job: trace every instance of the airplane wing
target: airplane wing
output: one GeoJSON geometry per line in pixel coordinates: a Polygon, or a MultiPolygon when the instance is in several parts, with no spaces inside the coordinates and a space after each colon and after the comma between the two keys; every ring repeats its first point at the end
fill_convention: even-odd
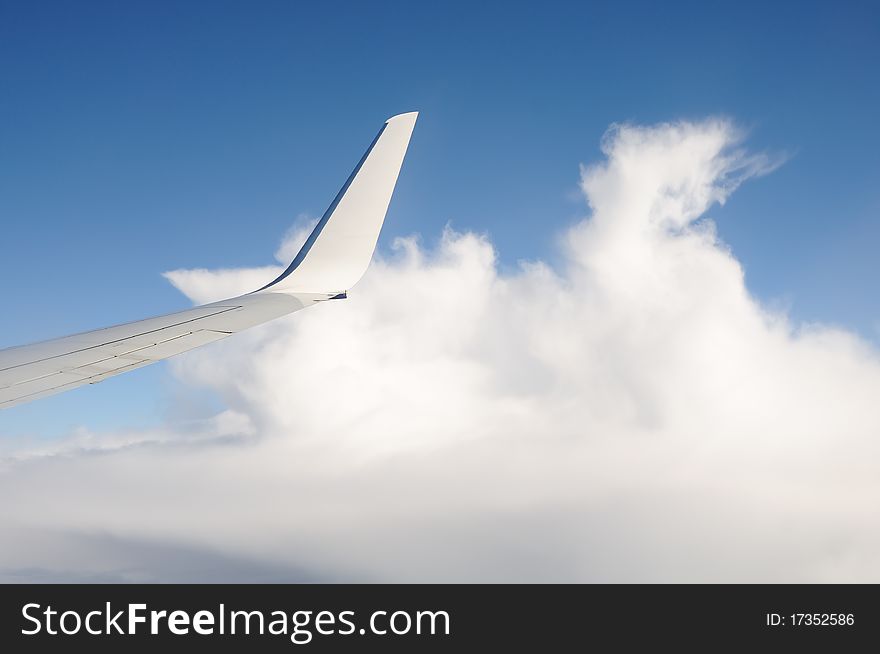
{"type": "Polygon", "coordinates": [[[388,119],[291,264],[278,278],[252,293],[170,314],[33,344],[0,350],[0,409],[9,407],[87,384],[92,384],[223,338],[253,326],[326,300],[339,299],[362,277],[372,257],[417,117],[417,112],[398,115],[388,119]]]}

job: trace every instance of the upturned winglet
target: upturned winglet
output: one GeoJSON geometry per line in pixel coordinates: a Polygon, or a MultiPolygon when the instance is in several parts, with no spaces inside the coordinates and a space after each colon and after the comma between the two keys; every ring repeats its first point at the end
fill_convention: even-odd
{"type": "Polygon", "coordinates": [[[387,120],[292,262],[280,276],[256,292],[327,293],[343,294],[359,281],[370,263],[408,146],[419,113],[411,112],[393,116],[387,120]]]}

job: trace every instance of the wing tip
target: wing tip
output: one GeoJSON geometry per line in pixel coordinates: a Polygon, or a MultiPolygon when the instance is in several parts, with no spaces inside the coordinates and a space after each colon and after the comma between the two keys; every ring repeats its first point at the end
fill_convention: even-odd
{"type": "Polygon", "coordinates": [[[385,122],[385,124],[390,124],[393,122],[399,122],[410,121],[414,123],[419,115],[419,111],[413,111],[409,112],[401,113],[388,118],[385,122]]]}
{"type": "MultiPolygon", "coordinates": [[[[385,123],[317,225],[285,271],[274,280],[255,292],[268,291],[288,292],[294,289],[298,292],[314,292],[306,288],[318,288],[320,293],[328,290],[337,291],[350,288],[361,278],[372,256],[400,170],[419,112],[412,111],[390,116],[385,123]],[[319,263],[318,268],[323,278],[319,283],[312,279],[308,285],[301,279],[305,269],[308,277],[308,258],[314,246],[320,248],[320,238],[340,203],[357,184],[363,165],[369,167],[374,147],[378,146],[385,139],[384,160],[380,156],[379,163],[374,163],[371,182],[380,186],[381,193],[365,194],[361,192],[360,203],[368,202],[366,208],[360,207],[354,214],[363,214],[361,222],[367,220],[368,231],[361,228],[355,232],[355,238],[343,234],[335,238],[344,245],[337,247],[350,259],[356,261],[361,258],[358,252],[352,252],[352,242],[364,241],[363,252],[368,255],[362,270],[349,280],[339,280],[340,275],[348,275],[353,264],[349,261],[335,261],[333,267],[340,268],[338,272],[322,270],[319,263]],[[388,194],[383,203],[381,199],[383,194],[388,194]],[[304,269],[300,269],[300,264],[307,264],[304,269]],[[298,271],[298,277],[293,276],[294,271],[298,271]],[[327,281],[328,276],[335,281],[327,281]]],[[[333,299],[344,297],[343,293],[334,295],[333,299]]],[[[348,223],[354,219],[349,216],[348,223]]],[[[316,261],[314,254],[311,261],[316,261]]],[[[328,243],[326,236],[323,242],[328,243]]]]}

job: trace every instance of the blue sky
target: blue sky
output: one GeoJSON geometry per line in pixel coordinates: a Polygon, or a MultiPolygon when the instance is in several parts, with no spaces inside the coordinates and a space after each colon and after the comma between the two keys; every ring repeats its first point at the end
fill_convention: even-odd
{"type": "MultiPolygon", "coordinates": [[[[751,181],[711,215],[745,267],[749,288],[766,302],[787,306],[795,319],[836,323],[878,340],[877,245],[880,240],[880,79],[880,11],[875,3],[566,3],[332,3],[50,3],[0,2],[0,265],[6,309],[0,328],[1,347],[181,309],[188,303],[159,273],[181,267],[253,266],[269,263],[282,235],[300,212],[319,216],[387,115],[415,109],[422,113],[381,242],[417,231],[430,243],[446,224],[489,233],[504,266],[535,257],[553,261],[556,235],[586,212],[577,187],[579,164],[597,160],[600,135],[614,121],[645,123],[722,114],[748,129],[748,148],[788,154],[788,163],[766,178],[751,181]]],[[[150,424],[167,412],[174,383],[160,364],[104,384],[2,412],[0,431],[54,434],[80,424],[101,427],[150,424]]]]}

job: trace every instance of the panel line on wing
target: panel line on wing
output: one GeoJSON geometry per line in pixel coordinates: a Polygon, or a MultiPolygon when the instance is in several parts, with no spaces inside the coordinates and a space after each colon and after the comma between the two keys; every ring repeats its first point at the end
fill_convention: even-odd
{"type": "Polygon", "coordinates": [[[187,320],[167,325],[154,329],[131,335],[126,337],[92,345],[67,352],[38,359],[11,366],[4,368],[0,368],[0,372],[2,372],[38,363],[79,353],[98,348],[109,346],[129,340],[176,327],[200,320],[210,318],[231,311],[242,308],[239,306],[224,307],[222,310],[203,315],[187,320]]]}

